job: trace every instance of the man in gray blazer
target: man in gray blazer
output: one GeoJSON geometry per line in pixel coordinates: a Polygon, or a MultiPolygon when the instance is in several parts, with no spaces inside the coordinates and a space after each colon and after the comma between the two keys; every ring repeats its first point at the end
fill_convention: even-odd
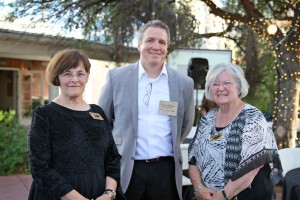
{"type": "Polygon", "coordinates": [[[192,79],[185,75],[180,74],[176,70],[169,68],[165,62],[168,46],[170,43],[170,34],[168,26],[159,20],[153,20],[142,26],[139,32],[138,49],[140,53],[140,61],[123,67],[113,69],[108,72],[107,79],[99,99],[99,104],[103,109],[108,119],[112,124],[112,132],[119,152],[122,156],[121,163],[121,186],[129,200],[155,200],[159,199],[168,200],[173,200],[182,199],[182,160],[180,144],[190,132],[194,119],[195,110],[194,101],[194,84],[192,79]]]}

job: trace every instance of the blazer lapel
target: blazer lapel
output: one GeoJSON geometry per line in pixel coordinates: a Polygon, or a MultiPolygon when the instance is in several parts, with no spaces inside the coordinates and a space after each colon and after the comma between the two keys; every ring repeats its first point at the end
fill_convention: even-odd
{"type": "Polygon", "coordinates": [[[135,131],[135,134],[137,134],[138,114],[138,62],[130,66],[130,72],[129,77],[133,77],[129,79],[128,88],[124,88],[125,90],[129,90],[129,97],[128,101],[131,102],[131,108],[132,112],[131,113],[133,122],[133,126],[135,131]]]}
{"type": "MultiPolygon", "coordinates": [[[[178,98],[179,100],[179,96],[178,89],[179,88],[176,74],[171,70],[167,67],[167,71],[169,80],[169,85],[170,101],[174,101],[179,103],[178,98]]],[[[175,144],[176,143],[177,135],[177,117],[173,116],[171,116],[171,127],[173,143],[175,144]]]]}

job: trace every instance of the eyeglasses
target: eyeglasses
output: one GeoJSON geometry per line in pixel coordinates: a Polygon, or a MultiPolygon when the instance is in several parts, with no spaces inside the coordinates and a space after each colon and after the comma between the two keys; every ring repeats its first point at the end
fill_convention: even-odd
{"type": "Polygon", "coordinates": [[[71,81],[75,75],[79,81],[81,81],[85,79],[86,75],[86,73],[80,72],[77,74],[73,74],[69,72],[65,72],[67,73],[63,73],[61,76],[63,79],[71,81]]]}
{"type": "Polygon", "coordinates": [[[145,95],[143,99],[145,106],[148,106],[149,104],[149,102],[152,90],[152,84],[153,83],[149,82],[146,87],[146,91],[145,95]]]}
{"type": "Polygon", "coordinates": [[[212,83],[211,87],[212,85],[212,88],[220,88],[222,85],[224,88],[228,88],[232,87],[233,83],[234,82],[228,81],[224,81],[223,83],[217,82],[212,83]]]}

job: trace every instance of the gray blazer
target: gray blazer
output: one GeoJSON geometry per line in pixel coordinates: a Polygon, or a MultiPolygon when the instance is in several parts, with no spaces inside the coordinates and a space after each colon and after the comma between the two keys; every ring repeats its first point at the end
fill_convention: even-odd
{"type": "MultiPolygon", "coordinates": [[[[104,111],[113,128],[112,132],[119,152],[122,156],[121,163],[121,186],[124,192],[127,190],[133,169],[135,152],[136,152],[136,143],[138,120],[138,61],[134,64],[109,70],[106,82],[102,89],[102,90],[99,100],[99,105],[104,111]]],[[[175,70],[167,67],[168,78],[170,94],[170,100],[178,102],[178,107],[177,116],[171,116],[171,127],[173,143],[173,148],[175,163],[175,169],[176,183],[179,196],[182,197],[182,158],[180,144],[186,137],[189,133],[193,124],[195,112],[194,97],[194,82],[190,77],[180,74],[175,70]]]]}

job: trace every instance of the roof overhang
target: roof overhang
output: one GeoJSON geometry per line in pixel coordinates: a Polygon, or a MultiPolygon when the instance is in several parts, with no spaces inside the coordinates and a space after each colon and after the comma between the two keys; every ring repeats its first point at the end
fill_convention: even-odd
{"type": "MultiPolygon", "coordinates": [[[[102,44],[94,42],[84,40],[54,36],[24,32],[13,31],[5,29],[0,29],[0,57],[20,59],[36,60],[45,61],[49,61],[54,54],[59,50],[67,48],[76,48],[84,50],[88,54],[89,58],[97,60],[114,61],[113,58],[114,57],[113,52],[111,45],[102,44]]],[[[121,47],[125,49],[124,54],[119,62],[135,62],[139,57],[139,53],[136,48],[126,47],[121,47]]]]}

